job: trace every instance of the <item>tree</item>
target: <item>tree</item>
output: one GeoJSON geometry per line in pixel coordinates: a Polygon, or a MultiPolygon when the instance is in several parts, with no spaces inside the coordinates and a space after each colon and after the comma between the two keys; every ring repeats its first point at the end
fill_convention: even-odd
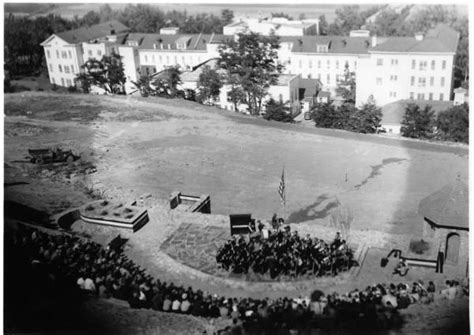
{"type": "Polygon", "coordinates": [[[233,11],[228,9],[223,9],[221,12],[221,17],[222,23],[224,26],[229,24],[233,21],[234,15],[233,11]]]}
{"type": "Polygon", "coordinates": [[[352,116],[350,120],[350,129],[349,130],[360,133],[376,133],[380,126],[382,118],[382,110],[375,105],[367,103],[361,106],[352,116]]]}
{"type": "Polygon", "coordinates": [[[319,15],[319,34],[322,35],[326,35],[328,34],[329,26],[327,21],[325,15],[321,15],[320,17],[319,15]]]}
{"type": "Polygon", "coordinates": [[[365,21],[365,18],[362,17],[359,12],[359,5],[353,5],[349,6],[344,6],[335,10],[336,17],[333,23],[329,24],[329,35],[348,35],[351,30],[356,30],[361,28],[365,21]]]}
{"type": "Polygon", "coordinates": [[[197,87],[199,92],[198,95],[198,99],[201,103],[205,103],[210,100],[214,100],[219,97],[220,91],[223,85],[222,78],[216,70],[211,68],[206,64],[203,69],[203,70],[199,76],[197,87]]]}
{"type": "Polygon", "coordinates": [[[373,24],[368,27],[375,35],[380,36],[393,36],[400,35],[400,29],[409,13],[409,11],[403,11],[398,12],[391,8],[388,8],[379,13],[376,18],[373,24]]]}
{"type": "Polygon", "coordinates": [[[100,15],[97,12],[93,11],[89,11],[83,16],[81,20],[81,24],[84,25],[89,26],[94,25],[99,23],[101,19],[100,15]]]}
{"type": "Polygon", "coordinates": [[[350,71],[348,62],[346,62],[344,70],[344,76],[342,80],[338,84],[336,89],[336,93],[342,97],[346,103],[355,103],[356,83],[355,72],[350,71]]]}
{"type": "Polygon", "coordinates": [[[90,59],[81,67],[85,70],[76,77],[76,82],[79,82],[84,91],[88,92],[91,86],[94,85],[104,89],[107,93],[118,94],[122,94],[124,91],[124,86],[126,79],[124,72],[123,64],[120,56],[116,54],[112,54],[111,56],[104,55],[101,60],[94,59],[90,59]]]}
{"type": "Polygon", "coordinates": [[[153,94],[153,90],[150,85],[152,80],[152,76],[145,74],[141,74],[137,81],[132,81],[132,82],[137,88],[140,92],[143,97],[147,97],[151,94],[153,94]]]}
{"type": "Polygon", "coordinates": [[[164,72],[160,74],[158,78],[153,81],[152,84],[156,89],[152,93],[159,96],[163,96],[172,98],[176,97],[180,94],[184,94],[184,92],[179,91],[178,87],[181,83],[180,75],[181,73],[178,66],[167,68],[164,72]]]}
{"type": "Polygon", "coordinates": [[[405,114],[403,119],[401,123],[401,132],[402,136],[414,138],[431,138],[433,133],[434,127],[434,113],[429,105],[422,109],[416,104],[408,104],[405,110],[405,114]]]}
{"type": "Polygon", "coordinates": [[[227,83],[230,87],[230,89],[227,93],[227,94],[234,106],[234,111],[238,111],[238,105],[245,101],[245,97],[246,95],[241,86],[240,85],[240,78],[236,75],[229,75],[226,80],[227,83]]]}
{"type": "Polygon", "coordinates": [[[290,107],[289,109],[288,104],[281,101],[276,101],[271,97],[266,103],[265,113],[263,118],[267,120],[273,120],[283,122],[293,122],[293,118],[290,112],[290,107]]]}
{"type": "Polygon", "coordinates": [[[459,41],[455,58],[454,75],[454,87],[458,87],[461,86],[468,89],[469,79],[469,23],[467,17],[457,18],[453,24],[453,28],[457,30],[460,34],[459,41]]]}
{"type": "Polygon", "coordinates": [[[453,141],[458,142],[469,143],[469,106],[466,102],[463,105],[455,106],[445,111],[439,112],[436,122],[437,132],[437,136],[439,139],[453,141]]]}
{"type": "Polygon", "coordinates": [[[327,128],[333,128],[333,124],[335,124],[336,108],[330,103],[322,103],[316,105],[311,115],[316,127],[327,128]]]}
{"type": "Polygon", "coordinates": [[[225,70],[229,77],[238,80],[235,85],[240,87],[245,94],[245,103],[248,107],[248,111],[253,115],[259,114],[261,111],[263,98],[268,94],[268,87],[277,83],[279,75],[282,70],[282,65],[277,63],[277,51],[279,48],[279,40],[277,36],[263,36],[256,33],[252,32],[248,34],[239,33],[236,39],[227,39],[219,48],[220,59],[219,60],[219,67],[225,70]]]}
{"type": "Polygon", "coordinates": [[[273,18],[279,18],[277,17],[285,18],[289,20],[293,20],[293,19],[289,14],[282,12],[272,12],[271,15],[273,18]]]}

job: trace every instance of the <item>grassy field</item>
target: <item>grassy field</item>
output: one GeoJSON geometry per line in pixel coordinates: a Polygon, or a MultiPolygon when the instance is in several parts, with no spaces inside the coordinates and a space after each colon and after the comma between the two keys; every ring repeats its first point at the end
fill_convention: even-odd
{"type": "MultiPolygon", "coordinates": [[[[293,222],[313,222],[320,225],[328,225],[330,212],[340,204],[350,207],[355,217],[354,226],[358,229],[369,229],[408,234],[419,230],[421,219],[417,214],[418,203],[421,199],[455,179],[459,173],[466,182],[468,174],[468,157],[448,148],[445,152],[428,151],[412,149],[400,142],[396,145],[388,145],[383,142],[348,139],[336,132],[330,136],[301,132],[297,126],[284,129],[266,127],[243,118],[246,123],[235,122],[235,114],[183,101],[124,97],[106,97],[30,92],[5,96],[5,114],[16,118],[25,116],[33,124],[44,127],[48,121],[55,121],[61,131],[47,132],[33,139],[37,147],[57,142],[65,143],[93,156],[98,171],[92,178],[95,183],[106,187],[110,194],[137,194],[150,193],[166,199],[172,191],[178,190],[188,194],[211,194],[212,212],[221,214],[250,213],[257,217],[268,218],[275,212],[293,222]],[[283,167],[285,171],[287,194],[287,206],[281,206],[277,191],[283,167]],[[84,128],[73,128],[76,123],[82,123],[84,128]]],[[[17,137],[5,138],[5,161],[19,157],[31,144],[32,137],[17,137]]]]}

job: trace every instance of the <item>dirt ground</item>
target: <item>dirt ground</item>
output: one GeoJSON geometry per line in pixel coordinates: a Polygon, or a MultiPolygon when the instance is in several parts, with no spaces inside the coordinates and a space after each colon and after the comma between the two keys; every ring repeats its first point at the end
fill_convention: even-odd
{"type": "Polygon", "coordinates": [[[193,195],[210,194],[213,213],[226,215],[234,213],[252,213],[254,217],[268,219],[276,212],[292,223],[328,227],[330,212],[340,204],[351,209],[355,219],[352,229],[361,231],[368,230],[413,237],[420,234],[422,218],[416,213],[419,201],[458,177],[468,184],[468,146],[441,145],[316,129],[294,125],[285,125],[251,119],[228,112],[184,101],[147,98],[89,96],[33,92],[5,95],[4,166],[4,199],[21,203],[51,214],[82,205],[96,197],[130,200],[145,195],[166,200],[174,190],[193,195]],[[81,160],[72,164],[32,165],[26,158],[28,148],[39,148],[59,145],[81,154],[81,160]],[[285,172],[287,206],[281,206],[277,191],[283,167],[285,172]]]}

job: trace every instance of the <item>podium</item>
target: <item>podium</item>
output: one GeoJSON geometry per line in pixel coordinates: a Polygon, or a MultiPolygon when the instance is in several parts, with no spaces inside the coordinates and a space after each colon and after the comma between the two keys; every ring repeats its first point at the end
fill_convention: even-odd
{"type": "Polygon", "coordinates": [[[231,235],[242,234],[250,234],[251,232],[249,227],[252,220],[251,215],[252,214],[231,214],[230,216],[229,214],[230,221],[230,225],[231,235]]]}

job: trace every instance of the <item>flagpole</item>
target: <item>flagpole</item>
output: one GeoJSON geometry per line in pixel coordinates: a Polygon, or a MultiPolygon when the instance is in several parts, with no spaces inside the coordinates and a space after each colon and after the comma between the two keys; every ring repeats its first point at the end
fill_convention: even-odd
{"type": "Polygon", "coordinates": [[[281,203],[284,207],[284,216],[286,219],[287,214],[286,203],[286,189],[284,173],[285,171],[285,165],[283,165],[282,173],[280,182],[278,190],[279,196],[280,194],[281,203]]]}

